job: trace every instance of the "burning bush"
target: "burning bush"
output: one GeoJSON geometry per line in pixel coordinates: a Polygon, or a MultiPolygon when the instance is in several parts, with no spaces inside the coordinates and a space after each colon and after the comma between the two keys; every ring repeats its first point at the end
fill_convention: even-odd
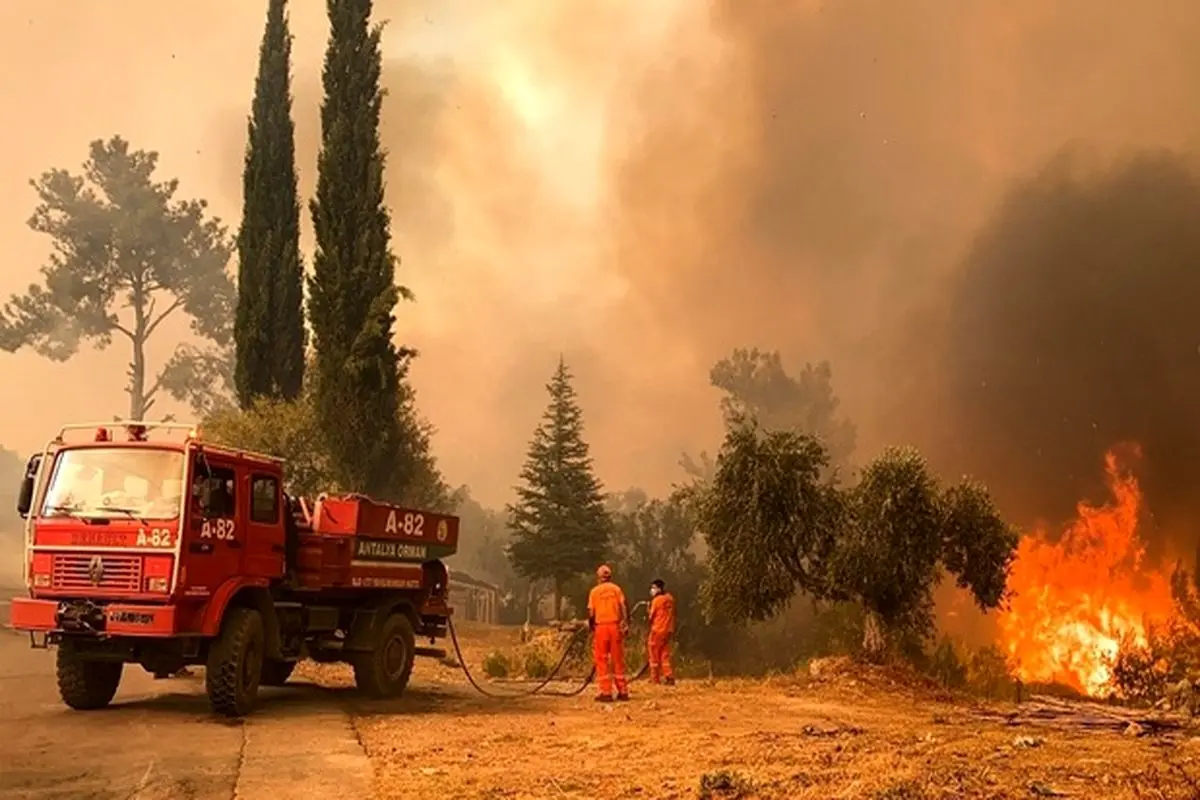
{"type": "Polygon", "coordinates": [[[1171,593],[1175,612],[1164,622],[1149,626],[1144,637],[1125,636],[1112,665],[1112,687],[1120,698],[1133,702],[1145,704],[1158,703],[1186,710],[1193,714],[1200,710],[1200,598],[1187,571],[1177,567],[1171,578],[1171,593]]]}
{"type": "Polygon", "coordinates": [[[1056,540],[1042,529],[1022,538],[1007,582],[1011,600],[998,617],[1001,642],[1016,665],[1017,676],[1027,683],[1060,684],[1093,696],[1105,696],[1113,690],[1118,652],[1124,652],[1119,689],[1139,698],[1162,681],[1151,677],[1159,660],[1154,648],[1173,647],[1164,640],[1152,645],[1147,627],[1165,624],[1175,610],[1170,581],[1164,571],[1152,569],[1144,563],[1145,548],[1137,532],[1144,501],[1140,487],[1127,466],[1110,452],[1105,464],[1112,500],[1104,505],[1078,504],[1076,517],[1056,540]]]}

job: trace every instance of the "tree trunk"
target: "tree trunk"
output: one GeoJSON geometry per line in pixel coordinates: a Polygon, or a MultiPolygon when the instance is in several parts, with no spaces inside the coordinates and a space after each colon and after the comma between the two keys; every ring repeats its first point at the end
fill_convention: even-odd
{"type": "Polygon", "coordinates": [[[863,654],[871,662],[878,663],[882,661],[886,653],[886,638],[882,622],[877,613],[866,609],[864,623],[863,654]]]}
{"type": "Polygon", "coordinates": [[[556,622],[562,620],[562,609],[563,591],[561,579],[555,578],[554,582],[553,597],[554,607],[553,614],[553,618],[556,622]]]}
{"type": "Polygon", "coordinates": [[[527,588],[525,610],[526,610],[524,623],[521,628],[520,641],[523,643],[529,642],[532,637],[532,622],[535,593],[535,582],[531,581],[527,588]]]}
{"type": "Polygon", "coordinates": [[[132,339],[132,358],[129,374],[130,420],[142,420],[147,412],[146,397],[145,372],[146,368],[145,347],[147,324],[145,298],[140,289],[135,289],[133,293],[133,309],[135,318],[132,339]]]}
{"type": "Polygon", "coordinates": [[[130,365],[130,381],[128,390],[130,397],[130,419],[135,420],[143,419],[147,410],[145,399],[145,359],[143,345],[135,340],[133,347],[134,352],[132,361],[130,365]]]}
{"type": "Polygon", "coordinates": [[[532,581],[528,585],[526,602],[525,627],[532,625],[533,612],[536,592],[536,583],[532,581]]]}

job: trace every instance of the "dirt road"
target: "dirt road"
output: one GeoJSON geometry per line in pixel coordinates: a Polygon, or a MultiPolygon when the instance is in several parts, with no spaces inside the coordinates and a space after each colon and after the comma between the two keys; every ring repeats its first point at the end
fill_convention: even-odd
{"type": "MultiPolygon", "coordinates": [[[[216,719],[207,708],[201,679],[154,680],[138,667],[128,667],[114,706],[99,712],[72,712],[61,705],[55,688],[52,653],[30,650],[26,639],[0,627],[0,798],[38,799],[207,800],[211,798],[247,800],[285,800],[292,797],[367,798],[372,795],[372,771],[340,694],[305,685],[263,691],[263,712],[243,723],[216,719]]],[[[8,611],[0,606],[0,625],[8,611]]]]}

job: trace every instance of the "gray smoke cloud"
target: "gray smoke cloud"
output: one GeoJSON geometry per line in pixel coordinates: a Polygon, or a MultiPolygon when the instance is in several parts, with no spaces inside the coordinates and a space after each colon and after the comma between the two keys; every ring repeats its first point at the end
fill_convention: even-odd
{"type": "Polygon", "coordinates": [[[613,201],[620,266],[638,290],[667,346],[712,356],[744,340],[781,347],[795,359],[830,357],[850,415],[861,424],[864,456],[888,441],[919,443],[948,474],[969,471],[988,479],[1010,514],[1021,521],[1068,516],[1080,497],[1103,498],[1103,451],[1127,438],[1143,442],[1148,500],[1166,517],[1186,509],[1197,458],[1195,412],[1190,408],[1199,340],[1187,305],[1196,279],[1195,197],[1186,159],[1162,151],[1187,152],[1200,128],[1186,76],[1200,64],[1200,9],[1177,2],[1132,11],[1075,2],[1037,3],[750,3],[714,2],[710,21],[725,48],[717,69],[698,75],[683,63],[650,71],[634,96],[635,134],[625,139],[613,201]]]}
{"type": "Polygon", "coordinates": [[[1140,444],[1141,458],[1122,448],[1141,477],[1157,532],[1195,546],[1199,506],[1194,488],[1200,480],[1200,326],[1194,303],[1200,292],[1200,178],[1187,161],[1168,153],[1150,153],[1099,166],[1076,153],[1065,153],[1014,189],[979,235],[955,279],[947,331],[949,346],[945,364],[955,437],[945,445],[949,456],[986,477],[1011,509],[1060,518],[1070,513],[1073,497],[1105,498],[1101,461],[1106,450],[1125,442],[1140,444]]]}

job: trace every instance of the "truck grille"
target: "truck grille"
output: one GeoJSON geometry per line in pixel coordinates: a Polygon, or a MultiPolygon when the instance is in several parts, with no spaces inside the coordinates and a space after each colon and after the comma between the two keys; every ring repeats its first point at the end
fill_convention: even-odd
{"type": "Polygon", "coordinates": [[[53,559],[52,588],[56,590],[80,590],[88,592],[136,593],[141,591],[142,585],[141,557],[126,555],[55,554],[53,559]]]}

